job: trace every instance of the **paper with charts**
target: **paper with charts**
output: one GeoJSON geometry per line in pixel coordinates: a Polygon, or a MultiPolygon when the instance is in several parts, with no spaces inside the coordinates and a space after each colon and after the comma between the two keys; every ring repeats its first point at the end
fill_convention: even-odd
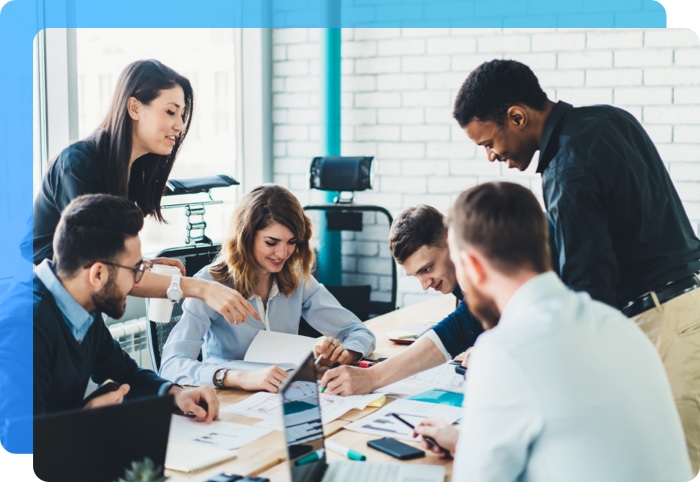
{"type": "Polygon", "coordinates": [[[374,393],[379,393],[396,398],[406,398],[426,391],[435,389],[463,393],[464,376],[455,372],[455,365],[447,363],[411,376],[392,384],[377,389],[374,393]]]}
{"type": "Polygon", "coordinates": [[[213,448],[228,450],[236,449],[250,443],[271,432],[270,429],[228,422],[214,421],[210,424],[196,422],[191,418],[174,414],[171,419],[169,441],[203,444],[213,448]]]}
{"type": "MultiPolygon", "coordinates": [[[[241,402],[224,407],[221,411],[264,420],[275,425],[264,424],[264,426],[273,426],[281,430],[282,411],[281,407],[282,399],[281,395],[265,392],[257,392],[241,402]]],[[[384,394],[376,394],[344,396],[320,394],[322,420],[324,424],[330,423],[349,411],[353,409],[362,410],[369,405],[380,406],[385,402],[384,394]]]]}
{"type": "Polygon", "coordinates": [[[423,419],[432,418],[438,418],[452,424],[462,415],[462,408],[409,400],[396,400],[377,411],[345,426],[345,429],[374,435],[416,441],[412,436],[412,429],[389,414],[396,413],[415,426],[419,424],[423,419]]]}

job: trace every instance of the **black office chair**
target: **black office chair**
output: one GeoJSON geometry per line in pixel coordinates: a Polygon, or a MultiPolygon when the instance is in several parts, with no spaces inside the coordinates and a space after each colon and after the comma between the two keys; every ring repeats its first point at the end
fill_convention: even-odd
{"type": "MultiPolygon", "coordinates": [[[[363,320],[395,310],[397,293],[397,275],[396,266],[388,248],[388,234],[393,218],[385,208],[373,205],[357,205],[353,203],[353,192],[370,189],[373,175],[373,157],[317,157],[312,160],[310,171],[310,188],[338,192],[333,204],[310,205],[303,208],[314,224],[314,229],[319,229],[323,218],[327,232],[341,232],[341,254],[347,261],[343,269],[341,285],[323,283],[340,303],[363,320]],[[352,264],[361,264],[363,268],[370,268],[370,274],[352,264]]],[[[313,336],[317,333],[302,320],[301,334],[313,336]]]]}
{"type": "MultiPolygon", "coordinates": [[[[203,219],[206,205],[219,204],[223,202],[214,200],[211,196],[211,189],[219,187],[227,187],[240,184],[230,176],[220,175],[214,177],[180,180],[169,180],[165,196],[173,196],[185,194],[205,193],[209,196],[208,200],[193,202],[172,203],[164,204],[162,208],[174,208],[184,207],[188,219],[185,243],[193,245],[164,249],[156,256],[178,259],[184,264],[187,276],[192,276],[209,264],[213,262],[220,250],[220,243],[214,243],[205,235],[206,223],[203,219]],[[192,221],[191,216],[200,216],[199,221],[192,221]],[[197,235],[193,235],[194,231],[198,231],[197,235]]],[[[160,367],[163,347],[174,326],[180,321],[183,313],[182,300],[173,306],[170,323],[147,322],[148,330],[149,349],[154,370],[159,371],[160,367]]],[[[201,353],[199,358],[201,362],[201,353]]]]}

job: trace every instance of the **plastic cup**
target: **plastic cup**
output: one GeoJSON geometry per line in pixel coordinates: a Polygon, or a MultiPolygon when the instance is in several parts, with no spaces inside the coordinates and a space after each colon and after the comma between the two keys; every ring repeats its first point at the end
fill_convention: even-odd
{"type": "MultiPolygon", "coordinates": [[[[149,298],[148,316],[148,320],[159,323],[170,323],[173,309],[173,304],[168,298],[149,298]]],[[[168,276],[180,275],[181,271],[175,266],[156,264],[151,269],[152,272],[168,276]]]]}

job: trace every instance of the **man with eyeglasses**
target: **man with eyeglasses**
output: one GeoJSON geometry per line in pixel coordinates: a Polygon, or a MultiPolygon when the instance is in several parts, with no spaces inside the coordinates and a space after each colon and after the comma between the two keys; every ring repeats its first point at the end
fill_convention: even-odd
{"type": "Polygon", "coordinates": [[[34,340],[34,415],[83,407],[90,408],[119,403],[124,399],[173,394],[176,407],[184,412],[193,413],[196,420],[210,423],[218,414],[218,401],[213,389],[205,387],[186,390],[160,377],[152,371],[140,368],[112,337],[102,318],[102,313],[118,319],[124,314],[127,295],[140,280],[152,264],[142,258],[139,232],[143,226],[143,215],[139,207],[126,199],[110,195],[99,194],[82,196],[71,202],[64,211],[54,236],[54,261],[45,260],[35,269],[33,282],[34,340]],[[117,389],[86,401],[84,397],[90,379],[99,384],[111,379],[119,385],[117,389]]]}

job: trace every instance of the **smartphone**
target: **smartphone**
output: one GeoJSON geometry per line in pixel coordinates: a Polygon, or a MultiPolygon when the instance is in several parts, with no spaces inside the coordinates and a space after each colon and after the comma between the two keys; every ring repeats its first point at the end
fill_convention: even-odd
{"type": "MultiPolygon", "coordinates": [[[[435,440],[435,439],[429,436],[422,435],[422,438],[430,445],[438,448],[444,451],[445,449],[440,446],[435,440]]],[[[396,413],[389,414],[394,417],[406,425],[415,430],[415,426],[400,416],[396,413]]]]}
{"type": "Polygon", "coordinates": [[[372,440],[367,442],[368,446],[401,460],[407,460],[426,456],[425,455],[425,451],[421,450],[391,438],[380,438],[382,439],[372,440]]]}
{"type": "Polygon", "coordinates": [[[86,404],[90,401],[98,397],[106,394],[113,391],[117,390],[120,386],[120,384],[112,380],[107,380],[102,384],[94,391],[87,397],[85,399],[83,403],[86,404]]]}

